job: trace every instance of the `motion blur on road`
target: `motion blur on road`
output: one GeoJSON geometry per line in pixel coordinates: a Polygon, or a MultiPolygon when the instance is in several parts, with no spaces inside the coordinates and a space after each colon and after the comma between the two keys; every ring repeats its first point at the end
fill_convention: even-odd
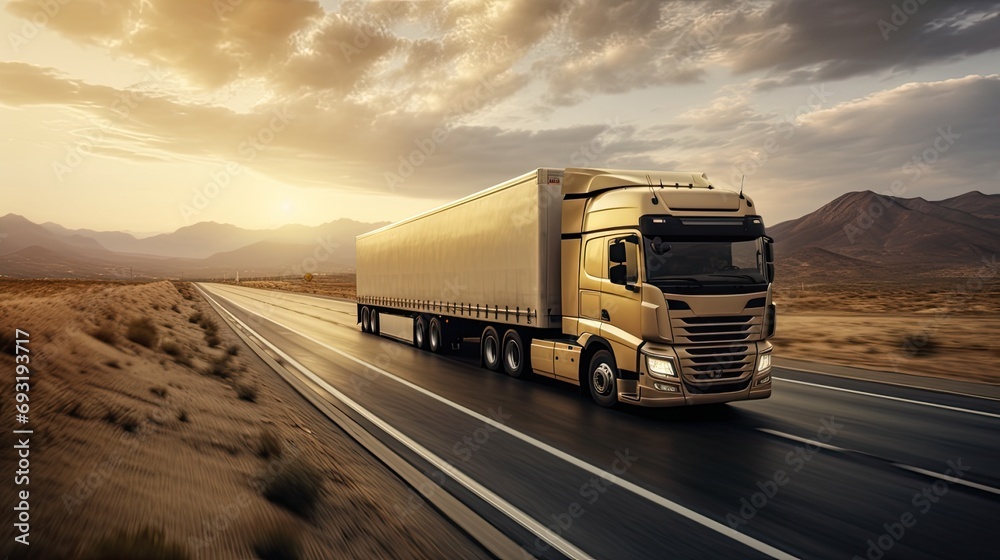
{"type": "Polygon", "coordinates": [[[788,558],[983,558],[996,556],[995,520],[1000,518],[1000,401],[950,392],[918,389],[774,367],[774,394],[769,400],[677,409],[598,408],[571,385],[540,379],[517,380],[479,368],[475,347],[443,356],[422,352],[406,344],[359,332],[355,302],[218,284],[200,284],[200,288],[230,315],[243,332],[268,342],[264,346],[296,375],[313,375],[347,399],[335,399],[336,406],[519,545],[527,555],[542,557],[648,558],[761,557],[788,558]],[[420,445],[406,446],[394,433],[420,445]]]}

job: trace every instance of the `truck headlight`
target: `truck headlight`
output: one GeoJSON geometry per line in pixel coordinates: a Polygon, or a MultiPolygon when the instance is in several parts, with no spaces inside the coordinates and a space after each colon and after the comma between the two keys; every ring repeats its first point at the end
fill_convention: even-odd
{"type": "Polygon", "coordinates": [[[648,355],[647,354],[646,359],[647,370],[652,376],[663,379],[676,378],[676,374],[672,360],[665,358],[656,357],[648,355]]]}
{"type": "Polygon", "coordinates": [[[769,370],[771,367],[771,352],[767,352],[760,355],[758,361],[757,372],[763,372],[769,370]]]}

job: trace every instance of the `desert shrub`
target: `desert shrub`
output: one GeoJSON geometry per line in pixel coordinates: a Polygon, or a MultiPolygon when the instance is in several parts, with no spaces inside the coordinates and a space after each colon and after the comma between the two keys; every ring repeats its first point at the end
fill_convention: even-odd
{"type": "Polygon", "coordinates": [[[166,538],[162,531],[148,527],[130,531],[122,531],[114,535],[106,537],[95,544],[92,550],[85,558],[96,560],[117,560],[129,558],[140,558],[150,560],[185,560],[190,557],[183,546],[166,538]]]}
{"type": "Polygon", "coordinates": [[[233,374],[233,370],[230,363],[230,356],[224,355],[211,361],[205,372],[208,375],[225,379],[230,378],[233,374]]]}
{"type": "Polygon", "coordinates": [[[104,420],[111,424],[117,425],[127,432],[135,432],[138,428],[141,422],[137,414],[128,410],[108,409],[104,416],[104,420]]]}
{"type": "Polygon", "coordinates": [[[201,312],[195,312],[188,319],[190,323],[194,324],[198,324],[202,321],[203,317],[203,316],[201,312]]]}
{"type": "Polygon", "coordinates": [[[258,443],[257,454],[261,457],[266,459],[271,458],[276,458],[281,456],[283,452],[283,442],[274,429],[270,428],[265,428],[260,434],[258,443]]]}
{"type": "Polygon", "coordinates": [[[158,332],[156,327],[148,317],[144,317],[133,320],[129,325],[125,336],[131,341],[146,347],[151,348],[155,345],[158,337],[158,332]]]}
{"type": "Polygon", "coordinates": [[[276,528],[266,533],[254,546],[254,553],[262,560],[296,560],[301,557],[302,553],[301,543],[298,535],[292,527],[284,527],[280,528],[276,528]]]}
{"type": "Polygon", "coordinates": [[[170,309],[176,313],[181,313],[181,311],[178,305],[177,304],[173,304],[170,309]]]}
{"type": "Polygon", "coordinates": [[[184,409],[180,409],[177,414],[177,419],[181,422],[187,423],[190,420],[188,412],[184,409]]]}
{"type": "Polygon", "coordinates": [[[150,392],[155,395],[162,399],[164,399],[167,397],[168,391],[166,387],[159,386],[150,388],[150,392]]]}
{"type": "Polygon", "coordinates": [[[15,329],[7,327],[3,327],[0,331],[0,352],[5,353],[12,356],[16,355],[16,346],[15,329]]]}
{"type": "Polygon", "coordinates": [[[137,431],[141,423],[138,415],[131,412],[126,412],[119,417],[118,424],[121,428],[127,432],[133,432],[137,431]]]}
{"type": "Polygon", "coordinates": [[[239,346],[235,344],[233,344],[227,347],[227,353],[234,356],[238,355],[239,351],[239,346]]]}
{"type": "Polygon", "coordinates": [[[216,348],[220,345],[222,341],[219,335],[215,332],[206,333],[205,339],[208,346],[212,348],[216,348]]]}
{"type": "Polygon", "coordinates": [[[116,369],[122,369],[118,360],[113,359],[106,362],[105,363],[106,366],[116,369]]]}
{"type": "Polygon", "coordinates": [[[929,333],[909,333],[902,336],[902,349],[905,355],[909,357],[923,357],[937,353],[940,349],[936,342],[929,333]]]}
{"type": "Polygon", "coordinates": [[[256,385],[245,381],[236,381],[234,384],[234,388],[239,399],[251,402],[256,402],[258,395],[258,389],[256,385]]]}
{"type": "Polygon", "coordinates": [[[323,490],[323,480],[322,473],[314,466],[299,457],[287,463],[277,474],[266,479],[263,488],[264,497],[273,502],[304,518],[309,518],[312,514],[323,490]]]}
{"type": "Polygon", "coordinates": [[[218,331],[218,326],[216,322],[212,318],[208,317],[203,317],[199,322],[199,326],[204,329],[208,333],[214,333],[218,331]]]}
{"type": "Polygon", "coordinates": [[[190,368],[194,366],[190,356],[186,353],[182,353],[174,357],[174,361],[179,364],[183,365],[190,368]]]}
{"type": "Polygon", "coordinates": [[[110,322],[103,322],[100,327],[92,333],[93,337],[105,343],[113,346],[117,343],[118,335],[112,323],[110,322]]]}
{"type": "Polygon", "coordinates": [[[160,345],[161,349],[167,354],[175,357],[181,354],[183,351],[182,347],[176,342],[172,340],[165,340],[160,345]]]}

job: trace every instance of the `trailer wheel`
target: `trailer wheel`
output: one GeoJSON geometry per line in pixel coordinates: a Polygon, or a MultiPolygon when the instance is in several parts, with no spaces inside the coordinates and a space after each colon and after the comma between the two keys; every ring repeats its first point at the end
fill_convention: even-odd
{"type": "Polygon", "coordinates": [[[596,351],[590,361],[587,377],[587,386],[593,400],[602,407],[611,407],[618,403],[617,392],[618,371],[612,354],[606,350],[596,351]]]}
{"type": "Polygon", "coordinates": [[[432,317],[429,323],[428,334],[428,346],[430,351],[434,353],[441,353],[444,348],[444,340],[443,325],[439,317],[432,317]]]}
{"type": "Polygon", "coordinates": [[[371,334],[380,335],[379,326],[379,314],[377,310],[373,308],[370,313],[369,326],[371,334]]]}
{"type": "Polygon", "coordinates": [[[361,328],[362,332],[367,333],[371,333],[370,314],[370,309],[366,306],[361,309],[361,328]]]}
{"type": "Polygon", "coordinates": [[[530,370],[528,363],[529,357],[525,350],[525,346],[519,333],[513,329],[509,329],[505,334],[503,339],[502,354],[502,360],[504,369],[507,374],[512,377],[519,378],[525,377],[530,370]]]}
{"type": "Polygon", "coordinates": [[[482,363],[485,368],[492,371],[498,371],[502,368],[501,351],[501,340],[495,328],[491,326],[487,326],[484,330],[481,339],[480,350],[482,363]]]}
{"type": "Polygon", "coordinates": [[[416,348],[421,349],[425,349],[427,345],[427,323],[425,317],[421,315],[416,318],[414,322],[414,330],[413,343],[416,348]]]}

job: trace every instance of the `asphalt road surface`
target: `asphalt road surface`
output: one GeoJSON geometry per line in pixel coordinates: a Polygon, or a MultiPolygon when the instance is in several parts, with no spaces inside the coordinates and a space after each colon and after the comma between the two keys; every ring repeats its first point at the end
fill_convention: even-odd
{"type": "MultiPolygon", "coordinates": [[[[517,380],[478,367],[473,349],[441,357],[389,339],[360,333],[353,303],[335,299],[214,284],[200,285],[221,306],[272,346],[278,356],[352,402],[342,408],[383,441],[535,556],[614,558],[996,558],[1000,539],[1000,402],[774,368],[774,395],[768,400],[737,403],[709,409],[601,409],[579,394],[577,387],[544,379],[517,380]]],[[[423,504],[418,499],[394,506],[400,515],[423,504]]]]}

